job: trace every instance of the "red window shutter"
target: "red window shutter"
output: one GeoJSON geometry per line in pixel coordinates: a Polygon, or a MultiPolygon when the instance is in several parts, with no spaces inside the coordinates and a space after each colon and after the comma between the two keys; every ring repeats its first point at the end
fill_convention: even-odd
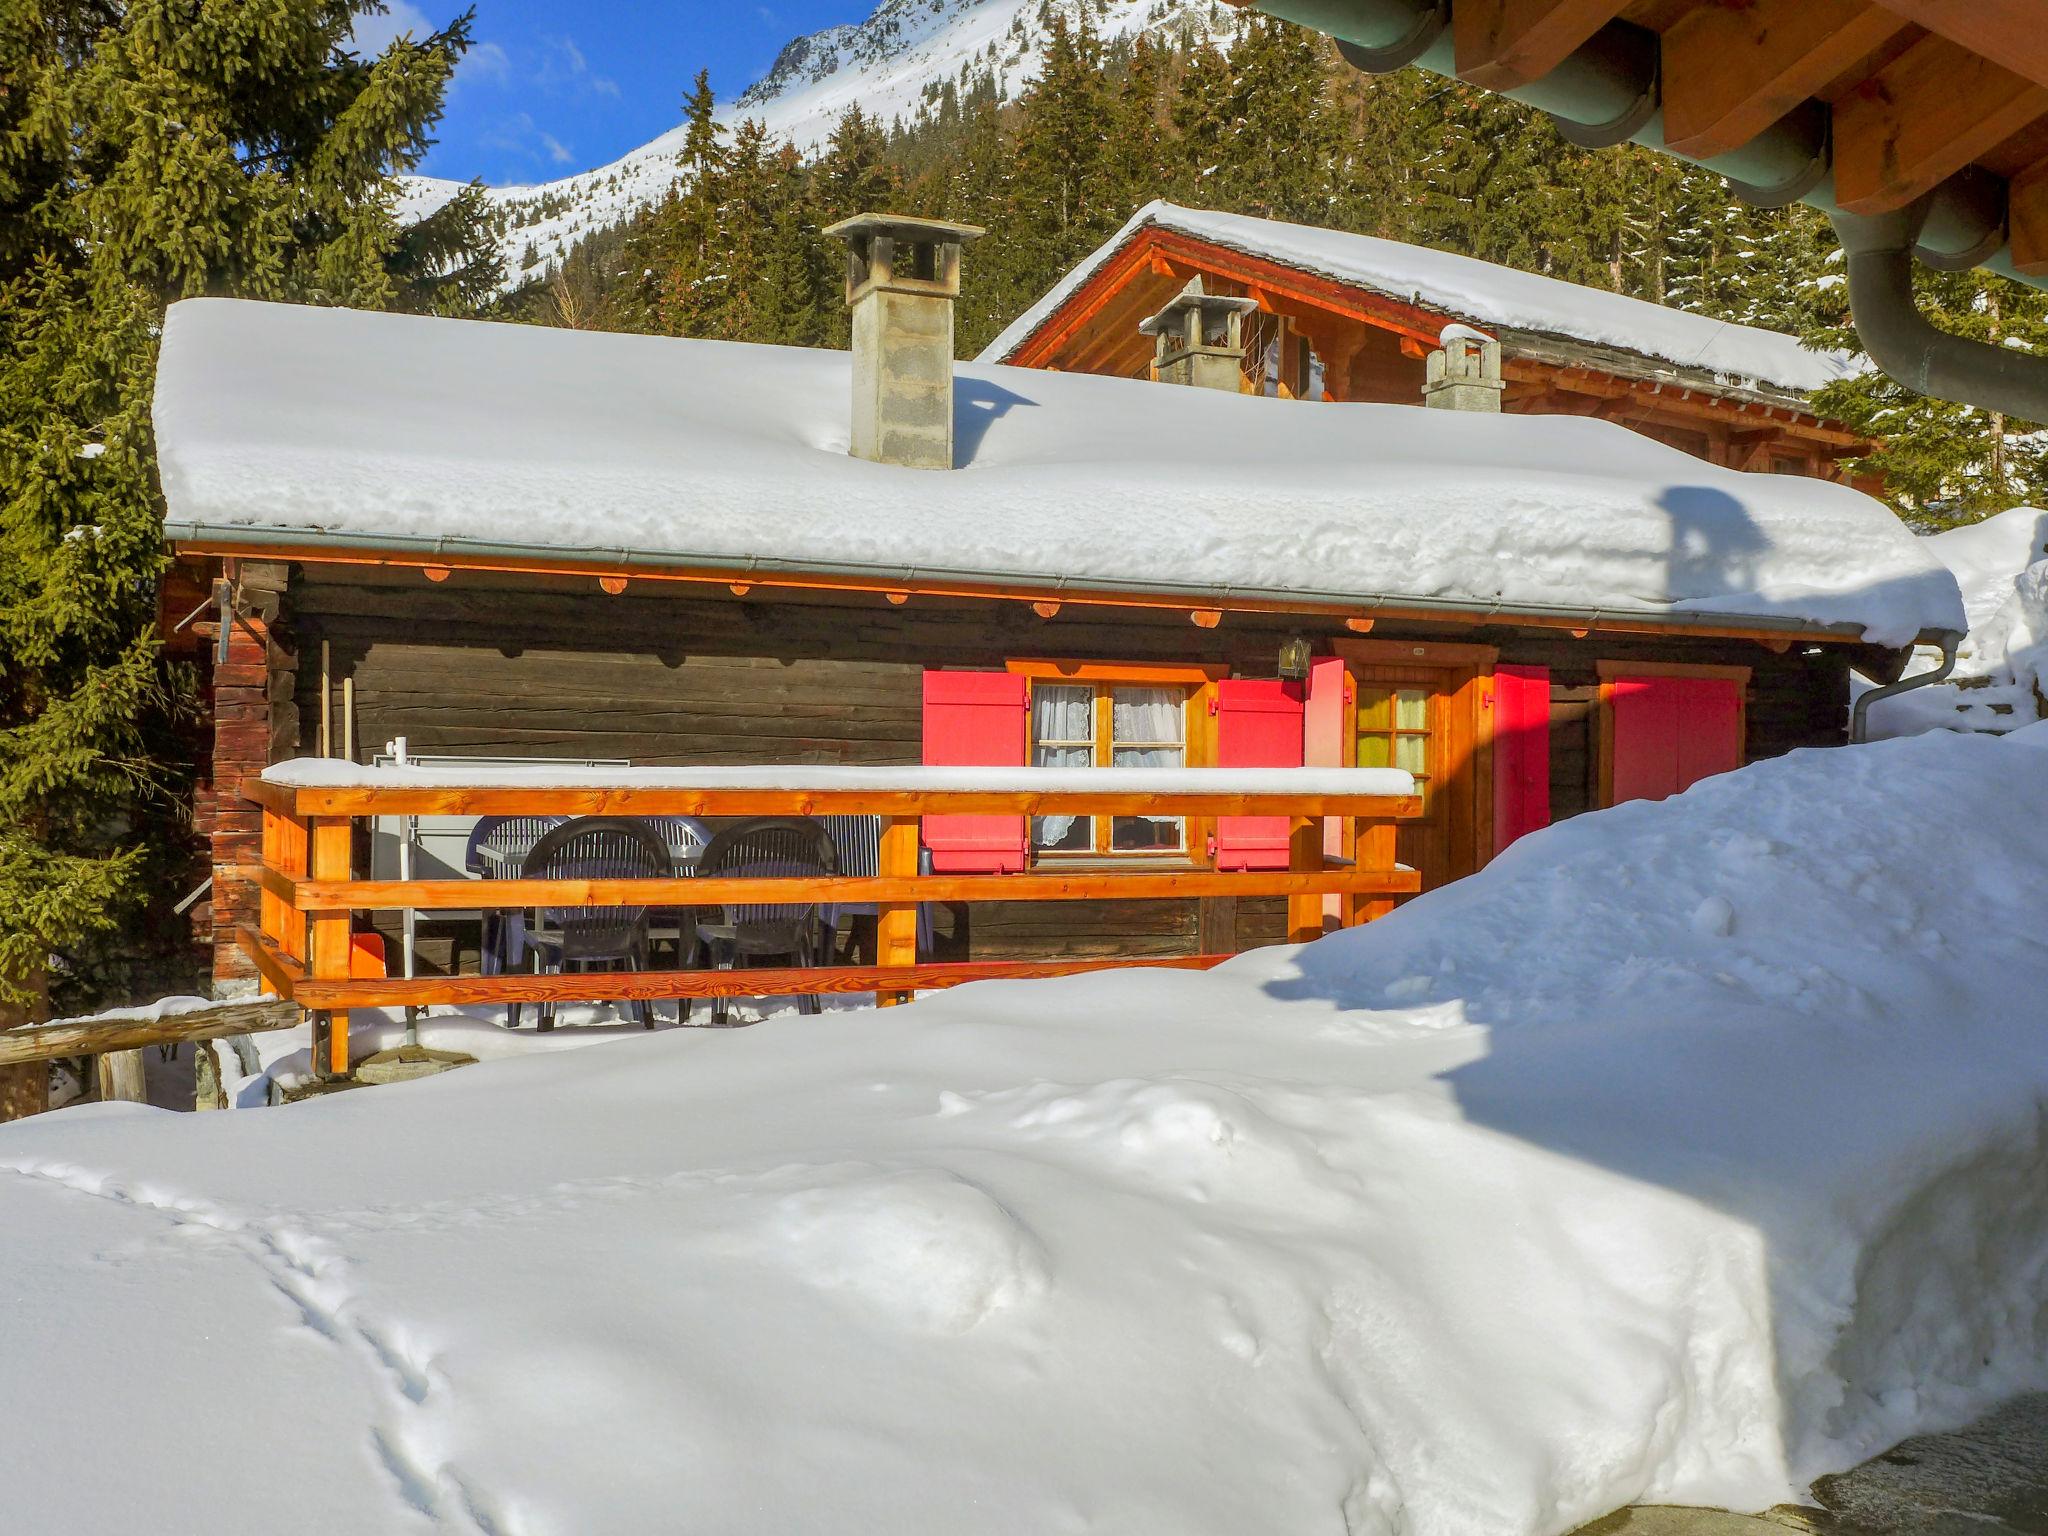
{"type": "Polygon", "coordinates": [[[1549,787],[1550,749],[1550,675],[1547,666],[1498,666],[1493,675],[1494,709],[1493,760],[1494,806],[1494,852],[1500,852],[1526,833],[1548,825],[1551,818],[1549,787]]]}
{"type": "MultiPolygon", "coordinates": [[[[1217,717],[1217,767],[1229,768],[1304,766],[1304,689],[1302,684],[1280,680],[1226,679],[1217,684],[1213,702],[1217,717]]],[[[1288,817],[1220,817],[1215,826],[1215,865],[1224,870],[1286,869],[1289,865],[1291,824],[1288,817]]]]}
{"type": "MultiPolygon", "coordinates": [[[[1025,766],[1028,752],[1028,682],[1024,677],[1007,673],[927,671],[923,675],[922,761],[929,766],[1025,766]]],[[[936,873],[1009,873],[1026,868],[1026,823],[1021,815],[927,815],[922,822],[922,837],[936,873]]]]}
{"type": "Polygon", "coordinates": [[[1612,797],[1615,804],[1634,799],[1662,799],[1679,792],[1703,778],[1735,768],[1742,762],[1741,717],[1741,684],[1734,679],[1678,676],[1623,677],[1610,680],[1614,740],[1612,747],[1612,797]]]}

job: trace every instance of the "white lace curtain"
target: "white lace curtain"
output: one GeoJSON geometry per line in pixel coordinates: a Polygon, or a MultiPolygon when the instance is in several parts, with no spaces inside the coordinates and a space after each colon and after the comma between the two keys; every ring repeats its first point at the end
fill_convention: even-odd
{"type": "MultiPolygon", "coordinates": [[[[1112,766],[1165,769],[1184,765],[1185,706],[1182,691],[1173,688],[1119,687],[1112,691],[1112,766]],[[1141,746],[1121,745],[1128,742],[1150,744],[1141,746]]],[[[1160,828],[1178,825],[1179,818],[1146,816],[1141,818],[1117,818],[1118,822],[1138,819],[1160,828]]],[[[1141,847],[1153,844],[1159,833],[1134,839],[1120,834],[1112,839],[1118,847],[1132,842],[1141,847]]]]}
{"type": "MultiPolygon", "coordinates": [[[[1179,767],[1185,762],[1185,696],[1179,688],[1121,686],[1110,689],[1110,764],[1115,767],[1179,767]]],[[[1034,687],[1032,697],[1033,765],[1044,767],[1086,767],[1097,762],[1096,721],[1096,689],[1090,685],[1048,683],[1034,687]]],[[[1083,852],[1093,846],[1094,833],[1091,818],[1055,814],[1033,819],[1033,842],[1041,848],[1083,852]]],[[[1143,821],[1164,826],[1178,824],[1178,817],[1118,818],[1118,823],[1143,821]]],[[[1131,846],[1152,846],[1157,835],[1131,840],[1131,846]]]]}
{"type": "MultiPolygon", "coordinates": [[[[1082,685],[1041,684],[1032,691],[1034,767],[1084,767],[1094,764],[1094,688],[1082,685]]],[[[1083,850],[1092,844],[1092,828],[1083,827],[1084,837],[1073,839],[1078,818],[1069,814],[1034,818],[1033,841],[1040,848],[1063,848],[1072,840],[1083,850]]]]}

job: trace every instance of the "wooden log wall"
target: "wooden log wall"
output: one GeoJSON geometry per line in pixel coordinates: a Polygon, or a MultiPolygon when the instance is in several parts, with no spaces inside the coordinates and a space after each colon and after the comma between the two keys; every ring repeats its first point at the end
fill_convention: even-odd
{"type": "Polygon", "coordinates": [[[1501,662],[1548,666],[1551,679],[1551,808],[1554,821],[1597,807],[1598,661],[1627,660],[1737,665],[1751,667],[1746,714],[1746,756],[1755,762],[1803,747],[1840,745],[1846,741],[1849,699],[1848,658],[1844,648],[1795,645],[1782,655],[1743,641],[1632,639],[1596,635],[1577,640],[1567,632],[1537,633],[1524,630],[1501,640],[1501,662]]]}
{"type": "MultiPolygon", "coordinates": [[[[1231,614],[1214,630],[1195,627],[1184,614],[1065,607],[1048,620],[1019,603],[884,602],[879,598],[733,597],[649,581],[608,596],[591,581],[498,578],[461,573],[435,585],[416,572],[307,573],[302,569],[289,594],[289,621],[302,656],[329,642],[334,683],[353,677],[359,758],[402,734],[415,754],[627,759],[639,764],[797,763],[910,764],[920,760],[921,670],[927,666],[999,668],[1017,656],[1223,664],[1240,676],[1274,676],[1280,640],[1299,632],[1323,640],[1345,633],[1340,624],[1231,614]]],[[[1848,691],[1841,656],[1776,655],[1753,642],[1572,638],[1569,632],[1381,625],[1375,636],[1473,639],[1501,647],[1501,659],[1550,666],[1554,698],[1553,792],[1559,817],[1588,807],[1593,766],[1590,723],[1596,661],[1614,657],[1746,664],[1755,670],[1748,720],[1753,758],[1840,738],[1848,691]]],[[[1196,953],[1201,935],[1195,903],[993,903],[938,918],[939,959],[988,959],[1109,953],[1153,956],[1196,953]]],[[[1234,918],[1240,948],[1284,938],[1284,903],[1243,901],[1234,918]]],[[[296,679],[302,741],[318,739],[319,674],[308,667],[296,679]]],[[[429,934],[424,958],[453,964],[452,941],[429,934]]]]}

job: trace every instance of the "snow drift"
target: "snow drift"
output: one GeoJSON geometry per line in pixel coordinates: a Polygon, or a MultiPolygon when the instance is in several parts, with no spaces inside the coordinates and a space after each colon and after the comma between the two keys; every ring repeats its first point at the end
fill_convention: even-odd
{"type": "MultiPolygon", "coordinates": [[[[1923,546],[1955,574],[1969,621],[1951,680],[1875,702],[1870,712],[1872,734],[1883,738],[1941,728],[2002,734],[2042,718],[2042,698],[2048,695],[2048,511],[2022,505],[1981,521],[1927,537],[1923,546]]],[[[1939,664],[1941,652],[1931,647],[1917,648],[1911,671],[1926,671],[1939,664]]]]}
{"type": "Polygon", "coordinates": [[[9,1511],[21,1530],[715,1532],[1556,1533],[1632,1499],[1764,1506],[1912,1431],[1959,1422],[1998,1394],[2048,1384],[2048,941],[2048,744],[2039,728],[2004,740],[1938,735],[1789,757],[1529,836],[1484,873],[1365,930],[1244,957],[1211,974],[1138,972],[968,988],[895,1010],[644,1036],[277,1111],[181,1117],[117,1106],[0,1128],[0,1282],[9,1296],[0,1402],[18,1465],[70,1466],[114,1444],[94,1478],[17,1478],[9,1511]]]}

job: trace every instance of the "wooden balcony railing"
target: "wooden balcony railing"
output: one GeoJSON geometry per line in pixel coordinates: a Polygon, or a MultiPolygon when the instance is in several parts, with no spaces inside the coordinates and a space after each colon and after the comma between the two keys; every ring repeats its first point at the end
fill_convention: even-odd
{"type": "Polygon", "coordinates": [[[1228,955],[920,963],[915,950],[919,903],[1286,896],[1291,938],[1304,941],[1324,931],[1324,897],[1339,896],[1343,924],[1370,920],[1419,887],[1419,876],[1395,862],[1396,825],[1421,813],[1408,776],[1383,770],[1190,770],[708,769],[497,772],[458,782],[449,769],[365,768],[303,759],[244,782],[243,795],[262,808],[262,866],[247,873],[260,884],[260,926],[236,935],[271,991],[315,1014],[320,1068],[340,1075],[348,1070],[347,1013],[351,1008],[873,992],[885,1004],[915,992],[983,979],[1052,976],[1125,964],[1206,968],[1228,955]],[[867,966],[415,977],[351,975],[353,913],[633,905],[681,907],[781,901],[877,904],[877,964],[867,966]],[[536,880],[358,880],[352,867],[355,818],[419,815],[810,816],[836,812],[881,817],[879,872],[875,876],[536,880]],[[1035,870],[1016,874],[920,874],[920,817],[948,813],[1010,815],[1271,816],[1291,820],[1289,869],[1227,873],[1205,868],[1035,870]],[[1324,818],[1340,818],[1352,859],[1333,863],[1324,855],[1324,818]]]}

